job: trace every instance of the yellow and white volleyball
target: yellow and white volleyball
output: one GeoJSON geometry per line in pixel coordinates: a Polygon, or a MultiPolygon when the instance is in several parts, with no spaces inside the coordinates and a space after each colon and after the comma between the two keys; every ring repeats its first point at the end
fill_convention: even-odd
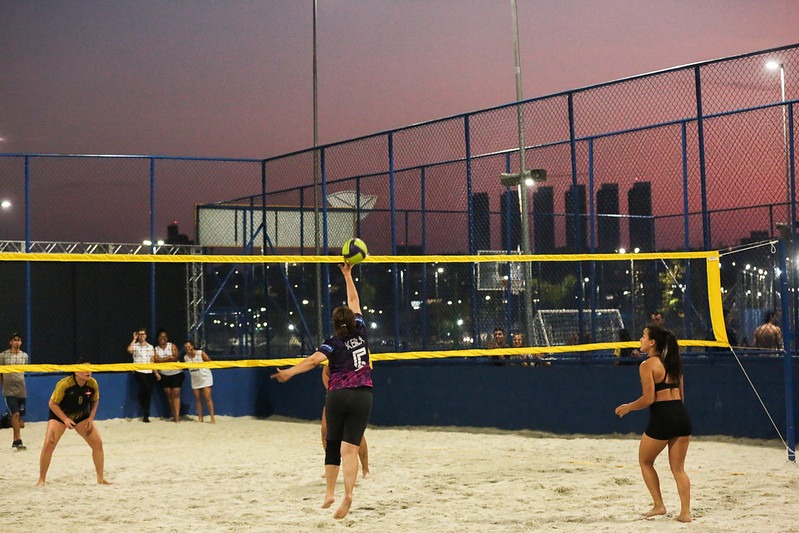
{"type": "Polygon", "coordinates": [[[352,238],[345,242],[342,248],[342,253],[344,261],[349,264],[356,265],[362,262],[368,254],[368,249],[366,244],[361,238],[352,238]]]}

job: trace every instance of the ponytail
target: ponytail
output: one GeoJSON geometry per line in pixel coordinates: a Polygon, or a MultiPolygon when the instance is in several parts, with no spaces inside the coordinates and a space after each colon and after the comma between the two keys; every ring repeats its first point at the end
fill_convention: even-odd
{"type": "Polygon", "coordinates": [[[336,336],[345,337],[355,335],[357,332],[354,314],[350,308],[345,306],[341,306],[334,309],[332,316],[336,336]]]}
{"type": "Polygon", "coordinates": [[[677,340],[673,333],[659,326],[651,325],[647,327],[649,333],[649,337],[655,341],[655,346],[663,363],[667,376],[670,376],[673,380],[678,381],[682,375],[682,363],[677,340]]]}
{"type": "Polygon", "coordinates": [[[662,359],[667,375],[672,377],[676,381],[678,381],[682,374],[682,363],[679,351],[678,341],[671,331],[666,331],[666,344],[661,355],[662,359]]]}

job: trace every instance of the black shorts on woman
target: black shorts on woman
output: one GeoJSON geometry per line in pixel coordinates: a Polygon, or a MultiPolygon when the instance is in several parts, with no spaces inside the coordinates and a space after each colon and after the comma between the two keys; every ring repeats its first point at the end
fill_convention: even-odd
{"type": "Polygon", "coordinates": [[[650,416],[648,425],[645,431],[646,435],[653,439],[660,440],[670,440],[676,437],[690,436],[692,432],[692,427],[690,418],[682,400],[656,401],[650,405],[650,416]]]}

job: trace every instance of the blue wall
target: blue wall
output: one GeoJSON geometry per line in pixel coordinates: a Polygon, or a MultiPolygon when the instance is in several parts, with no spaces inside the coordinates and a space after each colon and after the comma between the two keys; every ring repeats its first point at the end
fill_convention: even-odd
{"type": "MultiPolygon", "coordinates": [[[[632,401],[641,394],[636,366],[616,366],[602,361],[589,363],[561,363],[548,367],[495,366],[483,361],[444,361],[430,362],[379,362],[375,374],[375,400],[371,424],[382,426],[425,425],[491,427],[514,430],[526,429],[560,433],[610,434],[642,432],[647,420],[646,411],[634,412],[620,420],[612,411],[618,404],[632,401]]],[[[730,355],[698,360],[686,359],[686,403],[693,419],[695,435],[728,435],[737,437],[776,438],[776,433],[741,370],[730,355]]],[[[318,370],[298,376],[283,385],[268,379],[273,369],[265,368],[215,370],[213,396],[217,415],[266,417],[276,415],[312,420],[320,418],[324,395],[318,370]]],[[[781,432],[785,437],[785,412],[783,362],[780,358],[752,358],[743,360],[743,364],[781,432]]],[[[99,419],[139,416],[135,383],[128,373],[95,373],[101,388],[99,419]]],[[[47,401],[55,383],[62,375],[28,374],[28,420],[45,420],[47,415],[47,401]]],[[[167,415],[168,411],[162,392],[154,389],[153,414],[167,415]]],[[[183,388],[183,411],[194,414],[194,401],[187,378],[183,388]]],[[[799,384],[799,368],[795,368],[794,382],[799,384]]]]}

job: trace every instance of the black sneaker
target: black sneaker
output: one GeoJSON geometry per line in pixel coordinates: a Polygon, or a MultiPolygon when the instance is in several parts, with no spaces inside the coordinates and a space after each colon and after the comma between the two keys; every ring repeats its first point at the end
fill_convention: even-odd
{"type": "Polygon", "coordinates": [[[12,444],[12,448],[14,448],[18,450],[26,450],[26,448],[23,444],[22,440],[14,440],[12,444]]]}
{"type": "Polygon", "coordinates": [[[141,420],[145,423],[150,423],[150,421],[149,417],[143,417],[143,420],[141,420]]]}

